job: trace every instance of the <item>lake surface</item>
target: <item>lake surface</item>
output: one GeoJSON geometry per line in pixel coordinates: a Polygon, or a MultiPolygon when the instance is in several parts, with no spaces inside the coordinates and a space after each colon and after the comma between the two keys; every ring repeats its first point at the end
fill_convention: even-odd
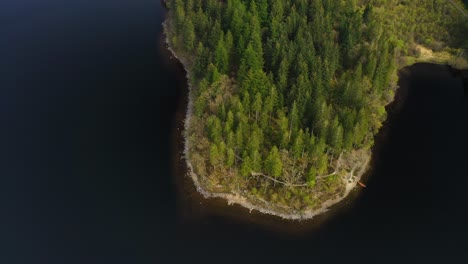
{"type": "Polygon", "coordinates": [[[462,238],[458,234],[463,212],[456,202],[464,197],[463,191],[459,190],[466,154],[456,153],[461,149],[467,106],[467,75],[439,65],[419,64],[400,71],[400,88],[395,103],[388,107],[389,119],[376,141],[371,171],[363,179],[369,188],[356,190],[349,198],[326,214],[306,222],[287,222],[232,206],[219,199],[204,200],[194,190],[181,157],[181,122],[185,113],[187,89],[183,69],[165,49],[161,26],[165,13],[162,2],[155,0],[111,0],[95,1],[21,0],[1,5],[0,80],[0,263],[131,263],[220,262],[259,261],[273,263],[340,261],[367,259],[379,263],[443,261],[449,263],[461,254],[462,238]]]}

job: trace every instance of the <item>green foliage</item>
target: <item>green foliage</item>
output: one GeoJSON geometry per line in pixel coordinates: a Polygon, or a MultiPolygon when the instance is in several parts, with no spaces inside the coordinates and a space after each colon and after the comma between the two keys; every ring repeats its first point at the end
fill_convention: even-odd
{"type": "Polygon", "coordinates": [[[210,116],[207,123],[208,133],[209,139],[213,142],[217,143],[221,141],[222,128],[221,127],[221,122],[218,117],[214,116],[210,116]]]}
{"type": "Polygon", "coordinates": [[[215,61],[214,59],[215,64],[219,70],[220,73],[224,74],[228,72],[229,66],[229,55],[223,38],[221,37],[216,47],[215,56],[215,61]]]}
{"type": "Polygon", "coordinates": [[[198,96],[200,97],[196,98],[194,105],[194,112],[197,117],[201,118],[203,115],[206,105],[206,99],[202,96],[198,96]]]}
{"type": "Polygon", "coordinates": [[[207,67],[209,60],[209,51],[205,49],[203,43],[199,42],[196,52],[197,55],[192,69],[193,74],[196,79],[201,79],[204,75],[205,77],[207,67]]]}
{"type": "Polygon", "coordinates": [[[274,177],[278,177],[281,175],[283,166],[279,153],[277,146],[273,146],[265,162],[265,169],[268,174],[274,177]]]}
{"type": "Polygon", "coordinates": [[[293,157],[297,159],[297,158],[301,157],[305,147],[304,142],[304,134],[302,128],[297,135],[294,141],[293,148],[292,146],[292,151],[293,157]]]}
{"type": "Polygon", "coordinates": [[[231,148],[229,148],[227,152],[226,165],[229,168],[233,167],[233,166],[235,162],[235,154],[233,149],[231,148]]]}
{"type": "Polygon", "coordinates": [[[218,81],[220,81],[219,80],[221,76],[218,70],[217,66],[211,63],[208,66],[208,70],[207,77],[208,75],[208,80],[210,83],[214,83],[218,81]]]}
{"type": "Polygon", "coordinates": [[[187,51],[191,51],[194,47],[195,40],[196,38],[193,24],[190,18],[188,17],[186,17],[184,24],[183,30],[184,42],[184,47],[187,51]]]}
{"type": "Polygon", "coordinates": [[[210,163],[212,166],[216,166],[218,165],[220,156],[218,148],[216,144],[211,144],[210,151],[210,163]]]}
{"type": "Polygon", "coordinates": [[[252,161],[250,157],[248,156],[246,152],[244,152],[242,163],[241,162],[240,174],[245,177],[250,175],[250,174],[252,171],[252,161]]]}
{"type": "Polygon", "coordinates": [[[252,111],[256,112],[255,113],[255,120],[257,123],[258,119],[258,115],[259,113],[262,109],[262,101],[261,94],[258,92],[257,92],[252,105],[252,111]]]}
{"type": "Polygon", "coordinates": [[[309,169],[307,176],[307,181],[310,187],[314,187],[316,182],[317,170],[317,168],[313,166],[309,169]]]}
{"type": "Polygon", "coordinates": [[[251,156],[251,169],[256,172],[261,171],[262,167],[262,161],[260,153],[258,150],[253,150],[251,153],[250,158],[251,156]]]}

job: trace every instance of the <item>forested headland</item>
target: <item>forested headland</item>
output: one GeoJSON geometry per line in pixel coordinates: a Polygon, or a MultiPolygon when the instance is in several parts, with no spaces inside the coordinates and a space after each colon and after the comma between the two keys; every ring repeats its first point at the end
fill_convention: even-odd
{"type": "MultiPolygon", "coordinates": [[[[345,196],[366,168],[374,138],[386,117],[385,106],[393,99],[397,81],[397,70],[402,66],[421,60],[431,59],[465,65],[468,47],[468,21],[450,2],[442,0],[225,0],[168,0],[169,16],[165,26],[169,45],[183,62],[190,75],[192,109],[188,113],[189,122],[185,132],[188,147],[186,157],[191,164],[203,189],[212,193],[228,193],[240,195],[250,203],[283,214],[298,214],[323,208],[324,202],[345,196]],[[427,49],[431,51],[431,58],[425,53],[427,49]]],[[[453,1],[462,6],[461,1],[453,1]]]]}

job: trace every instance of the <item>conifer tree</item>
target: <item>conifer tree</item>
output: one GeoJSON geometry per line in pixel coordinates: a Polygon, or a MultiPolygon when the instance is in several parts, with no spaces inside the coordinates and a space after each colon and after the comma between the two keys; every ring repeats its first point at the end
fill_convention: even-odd
{"type": "Polygon", "coordinates": [[[196,38],[194,30],[193,22],[192,24],[191,18],[187,17],[186,18],[184,24],[184,35],[183,33],[184,39],[184,47],[186,51],[192,51],[194,47],[194,45],[196,38]]]}
{"type": "Polygon", "coordinates": [[[252,171],[252,163],[251,159],[247,153],[248,152],[244,152],[244,153],[242,157],[242,162],[240,171],[241,175],[245,177],[250,175],[252,171]]]}
{"type": "Polygon", "coordinates": [[[212,143],[210,149],[210,164],[214,167],[216,167],[218,165],[219,159],[219,155],[218,148],[216,144],[212,143]]]}
{"type": "Polygon", "coordinates": [[[265,162],[265,167],[266,173],[270,175],[275,178],[280,176],[282,172],[283,165],[279,154],[278,148],[275,146],[273,146],[265,162]]]}
{"type": "Polygon", "coordinates": [[[229,65],[229,57],[228,52],[226,49],[224,39],[225,38],[221,37],[218,42],[215,53],[215,63],[221,74],[225,74],[228,73],[229,65]]]}
{"type": "Polygon", "coordinates": [[[230,147],[227,151],[226,165],[228,168],[232,168],[235,162],[235,154],[233,149],[231,148],[230,147]]]}
{"type": "Polygon", "coordinates": [[[309,187],[314,187],[316,183],[317,170],[315,166],[311,166],[311,167],[308,172],[307,177],[307,179],[309,187]]]}
{"type": "Polygon", "coordinates": [[[256,112],[255,113],[255,122],[259,121],[258,120],[258,115],[259,113],[262,109],[262,101],[261,94],[258,92],[257,92],[254,99],[252,106],[252,111],[256,112]]]}

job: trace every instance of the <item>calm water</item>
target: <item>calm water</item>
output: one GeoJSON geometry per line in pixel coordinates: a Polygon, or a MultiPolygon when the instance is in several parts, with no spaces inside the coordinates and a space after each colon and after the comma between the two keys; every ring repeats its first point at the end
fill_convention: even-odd
{"type": "Polygon", "coordinates": [[[352,197],[325,215],[304,223],[291,223],[247,211],[235,206],[227,207],[223,201],[201,199],[187,178],[180,154],[180,121],[185,112],[186,86],[183,69],[167,52],[163,44],[161,23],[164,19],[164,10],[159,0],[107,0],[97,1],[21,0],[0,5],[0,58],[0,263],[160,263],[205,260],[214,261],[266,261],[271,263],[300,260],[310,262],[358,260],[364,256],[374,262],[385,263],[443,260],[445,264],[450,258],[461,256],[458,232],[462,214],[454,203],[462,198],[463,192],[456,191],[464,156],[453,152],[461,148],[467,102],[462,77],[445,66],[420,64],[401,71],[402,80],[396,103],[389,107],[390,118],[377,140],[372,170],[366,177],[367,189],[353,192],[352,197]]]}

